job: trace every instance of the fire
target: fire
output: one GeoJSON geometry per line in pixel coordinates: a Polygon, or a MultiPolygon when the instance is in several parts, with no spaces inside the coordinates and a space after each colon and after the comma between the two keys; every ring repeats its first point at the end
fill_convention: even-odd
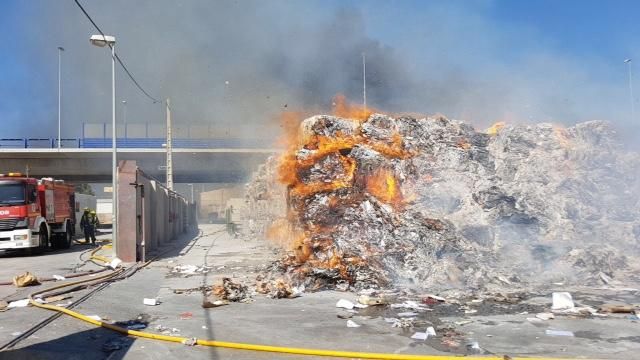
{"type": "Polygon", "coordinates": [[[304,241],[305,234],[295,229],[290,219],[285,218],[281,218],[275,220],[266,231],[266,238],[282,248],[289,249],[294,249],[296,246],[304,241]]]}
{"type": "Polygon", "coordinates": [[[392,171],[385,169],[376,172],[366,179],[366,191],[381,201],[388,204],[396,206],[401,204],[403,200],[401,192],[397,181],[392,171]]]}
{"type": "Polygon", "coordinates": [[[303,112],[288,111],[282,113],[279,120],[279,126],[281,130],[281,134],[276,143],[280,146],[289,149],[296,147],[300,142],[298,129],[299,127],[300,121],[304,116],[303,112]]]}
{"type": "Polygon", "coordinates": [[[505,127],[506,123],[502,121],[500,121],[493,124],[493,125],[486,130],[486,132],[488,135],[495,136],[505,127]]]}
{"type": "Polygon", "coordinates": [[[467,139],[459,139],[456,144],[456,146],[465,150],[469,150],[471,148],[471,144],[469,143],[467,139]]]}
{"type": "Polygon", "coordinates": [[[392,138],[390,143],[382,142],[378,142],[368,139],[363,140],[367,145],[381,154],[389,158],[398,158],[405,159],[410,157],[414,155],[403,148],[403,139],[401,135],[396,132],[392,137],[392,138]]]}
{"type": "MultiPolygon", "coordinates": [[[[297,196],[307,196],[315,193],[335,190],[351,186],[356,168],[355,160],[341,155],[339,159],[344,171],[342,176],[330,182],[325,182],[321,181],[317,182],[307,183],[300,181],[299,177],[296,177],[296,181],[292,184],[290,184],[291,188],[291,194],[297,196]]],[[[299,166],[298,169],[306,167],[298,162],[299,166]]]]}
{"type": "Polygon", "coordinates": [[[355,120],[359,122],[362,122],[368,119],[370,115],[374,113],[373,109],[369,108],[365,108],[362,106],[352,104],[347,101],[345,95],[339,94],[334,97],[333,102],[333,111],[334,115],[340,117],[355,120]]]}
{"type": "Polygon", "coordinates": [[[553,128],[554,134],[556,138],[563,148],[568,148],[571,146],[571,142],[570,135],[566,128],[563,127],[558,125],[554,125],[553,128]]]}
{"type": "Polygon", "coordinates": [[[322,268],[338,270],[342,279],[349,280],[352,274],[347,273],[348,265],[358,264],[365,260],[354,257],[346,256],[337,248],[333,238],[335,229],[333,225],[310,222],[304,219],[307,203],[314,196],[326,197],[326,205],[333,210],[339,211],[343,207],[363,201],[363,194],[367,193],[396,209],[405,204],[400,181],[390,168],[370,173],[358,168],[358,163],[349,153],[358,145],[374,150],[384,157],[398,159],[406,159],[414,155],[405,149],[403,137],[397,132],[387,139],[371,138],[363,135],[360,125],[366,121],[374,111],[357,105],[350,104],[343,95],[337,95],[334,99],[333,113],[342,121],[347,120],[353,121],[354,128],[346,127],[332,132],[331,136],[323,135],[302,127],[302,118],[295,118],[300,114],[290,113],[283,115],[283,129],[287,151],[281,156],[278,171],[279,181],[287,186],[289,210],[288,218],[277,221],[270,227],[267,236],[290,251],[285,263],[289,266],[293,266],[298,274],[303,274],[313,268],[322,268]],[[345,192],[337,192],[343,189],[349,190],[345,192]]]}

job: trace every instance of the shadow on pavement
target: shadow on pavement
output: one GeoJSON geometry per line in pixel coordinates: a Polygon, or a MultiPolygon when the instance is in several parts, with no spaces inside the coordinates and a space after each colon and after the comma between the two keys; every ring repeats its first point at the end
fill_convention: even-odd
{"type": "Polygon", "coordinates": [[[189,251],[201,236],[200,229],[193,229],[179,236],[178,238],[163,244],[157,249],[150,251],[146,254],[146,261],[151,259],[160,260],[166,258],[176,257],[189,251]]]}
{"type": "Polygon", "coordinates": [[[86,250],[92,247],[91,245],[79,243],[76,243],[68,249],[46,249],[43,253],[39,254],[32,254],[25,250],[0,250],[0,258],[23,257],[36,258],[49,255],[56,254],[78,253],[86,250]]]}
{"type": "MultiPolygon", "coordinates": [[[[101,328],[95,328],[88,330],[78,332],[52,340],[38,343],[21,347],[20,346],[24,344],[17,344],[18,348],[7,350],[0,353],[0,359],[5,360],[20,360],[24,359],[51,360],[77,360],[105,359],[114,360],[123,359],[136,338],[121,335],[109,330],[101,328]]],[[[31,338],[28,338],[24,341],[33,341],[33,337],[38,335],[37,331],[31,338]]],[[[44,331],[52,331],[52,327],[47,327],[44,331]]]]}

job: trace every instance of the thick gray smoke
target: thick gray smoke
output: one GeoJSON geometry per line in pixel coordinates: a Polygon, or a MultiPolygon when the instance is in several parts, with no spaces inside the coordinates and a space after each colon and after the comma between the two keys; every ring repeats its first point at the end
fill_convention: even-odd
{"type": "MultiPolygon", "coordinates": [[[[117,50],[143,86],[155,96],[172,99],[176,124],[211,123],[220,136],[267,136],[273,128],[271,119],[285,109],[330,110],[331,98],[338,92],[359,103],[362,98],[362,52],[367,54],[369,104],[386,112],[438,112],[483,126],[495,121],[571,123],[594,119],[613,120],[622,130],[636,129],[621,119],[629,119],[624,67],[617,58],[610,62],[573,58],[543,45],[547,41],[518,23],[509,27],[492,24],[487,9],[496,5],[486,1],[421,5],[419,13],[411,13],[409,4],[370,2],[346,5],[325,2],[269,1],[229,1],[219,2],[190,0],[88,1],[82,2],[105,32],[118,38],[117,50]]],[[[0,103],[4,118],[13,124],[15,135],[52,135],[56,125],[56,46],[64,46],[63,73],[63,133],[70,137],[79,136],[82,122],[110,122],[110,68],[108,50],[90,46],[87,37],[96,32],[72,1],[38,1],[14,6],[14,17],[26,20],[3,25],[2,32],[22,39],[9,43],[11,52],[19,55],[27,74],[22,77],[31,85],[12,90],[0,89],[11,98],[0,103]]],[[[120,100],[127,100],[127,122],[163,123],[163,109],[142,96],[118,69],[118,116],[121,116],[120,100]]]]}

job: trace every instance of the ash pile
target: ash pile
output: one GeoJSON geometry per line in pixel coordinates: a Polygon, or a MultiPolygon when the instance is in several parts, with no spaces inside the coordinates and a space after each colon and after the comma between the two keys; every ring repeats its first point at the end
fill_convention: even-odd
{"type": "Polygon", "coordinates": [[[295,145],[280,158],[269,160],[247,187],[248,218],[255,223],[248,235],[275,239],[285,250],[281,260],[274,265],[269,277],[311,290],[330,288],[348,289],[408,287],[419,289],[439,289],[492,290],[549,284],[555,282],[586,284],[628,280],[638,268],[636,261],[639,247],[640,156],[625,151],[617,141],[614,131],[606,122],[590,121],[566,129],[549,124],[505,126],[499,123],[484,131],[478,131],[466,123],[441,117],[415,118],[409,116],[391,117],[379,114],[368,114],[359,120],[323,115],[303,120],[295,145]]]}

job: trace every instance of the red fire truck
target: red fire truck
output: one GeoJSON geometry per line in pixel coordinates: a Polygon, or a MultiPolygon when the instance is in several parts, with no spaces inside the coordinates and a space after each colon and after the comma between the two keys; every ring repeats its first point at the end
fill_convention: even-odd
{"type": "Polygon", "coordinates": [[[20,173],[10,173],[8,174],[0,174],[0,250],[30,249],[31,251],[40,252],[50,246],[54,248],[69,248],[72,244],[75,226],[75,201],[74,186],[51,178],[38,179],[25,177],[20,173]]]}

